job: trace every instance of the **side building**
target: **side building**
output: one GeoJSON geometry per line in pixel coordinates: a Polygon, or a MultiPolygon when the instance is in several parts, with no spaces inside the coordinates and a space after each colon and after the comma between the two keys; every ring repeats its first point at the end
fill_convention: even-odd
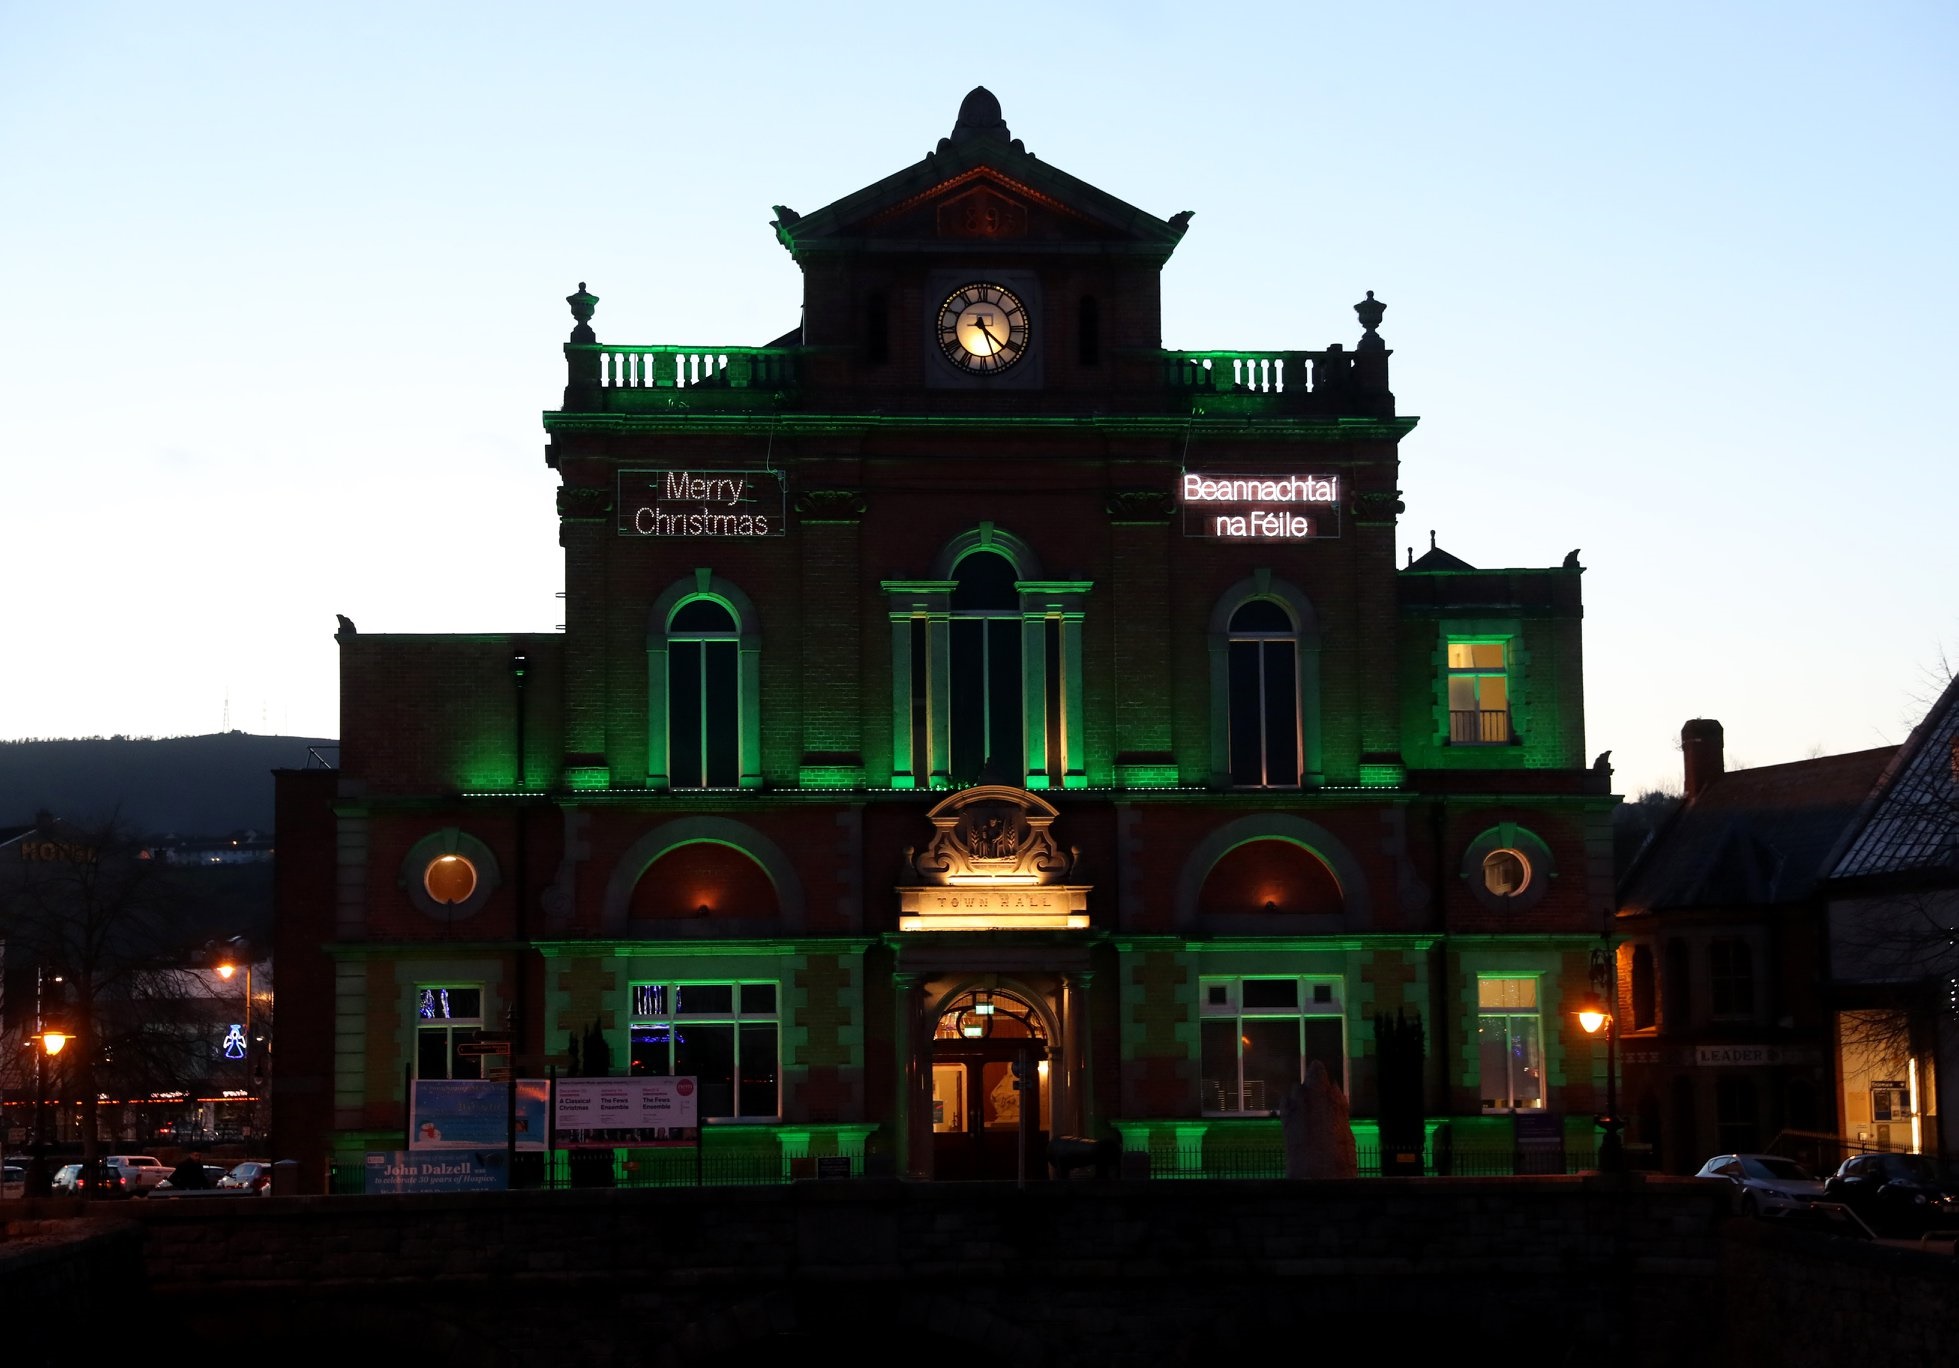
{"type": "Polygon", "coordinates": [[[1697,718],[1683,725],[1684,802],[1655,834],[1626,876],[1616,919],[1623,1080],[1628,1142],[1665,1171],[1691,1174],[1716,1153],[1777,1151],[1827,1171],[1841,1159],[1834,1091],[1836,1056],[1825,882],[1837,851],[1894,752],[1890,747],[1731,772],[1726,769],[1723,725],[1697,718]]]}
{"type": "Polygon", "coordinates": [[[1379,1017],[1423,1023],[1422,1109],[1460,1164],[1508,1165],[1519,1129],[1588,1156],[1606,1059],[1573,1018],[1612,911],[1610,770],[1585,762],[1580,566],[1478,570],[1438,549],[1398,566],[1401,439],[1379,301],[1366,295],[1354,344],[1266,352],[1166,350],[1160,336],[1162,274],[1191,220],[1137,209],[1027,153],[983,88],[966,97],[953,132],[919,162],[806,215],[777,205],[773,232],[803,272],[802,327],[760,347],[601,344],[580,285],[562,406],[545,414],[565,567],[562,635],[399,635],[341,630],[342,768],[279,776],[281,1055],[274,1096],[278,1143],[321,1184],[323,1162],[400,1144],[405,1075],[540,1074],[576,1040],[602,1040],[614,1071],[698,1078],[709,1153],[778,1169],[827,1154],[921,1178],[1011,1176],[1048,1136],[1114,1137],[1164,1170],[1276,1168],[1280,1100],[1315,1060],[1349,1093],[1362,1155],[1373,1153],[1379,1017]]]}

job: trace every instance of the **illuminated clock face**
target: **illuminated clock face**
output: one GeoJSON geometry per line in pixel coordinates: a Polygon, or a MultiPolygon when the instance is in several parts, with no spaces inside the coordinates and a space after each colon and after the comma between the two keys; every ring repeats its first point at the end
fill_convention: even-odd
{"type": "Polygon", "coordinates": [[[1028,312],[1015,294],[994,283],[974,283],[955,290],[941,305],[938,322],[938,338],[945,356],[958,368],[973,374],[995,374],[1010,368],[1025,355],[1029,340],[1028,312]]]}

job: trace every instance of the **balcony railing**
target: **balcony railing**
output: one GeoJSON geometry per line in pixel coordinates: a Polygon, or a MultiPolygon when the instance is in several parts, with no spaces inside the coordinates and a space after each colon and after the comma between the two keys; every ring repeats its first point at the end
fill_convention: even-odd
{"type": "Polygon", "coordinates": [[[1450,715],[1450,743],[1455,744],[1508,744],[1513,738],[1510,723],[1510,715],[1507,710],[1451,710],[1450,715]]]}
{"type": "Polygon", "coordinates": [[[785,348],[664,346],[631,346],[604,344],[572,344],[566,348],[576,373],[580,359],[585,360],[592,380],[603,389],[683,389],[698,388],[779,390],[792,387],[796,382],[798,349],[785,348]]]}
{"type": "MultiPolygon", "coordinates": [[[[1326,351],[1164,351],[1155,353],[1157,400],[1152,402],[1147,369],[1116,381],[1117,388],[1139,401],[1139,411],[1231,410],[1392,415],[1392,400],[1387,387],[1387,350],[1326,351]]],[[[568,411],[631,411],[674,408],[745,409],[766,406],[793,394],[803,379],[801,347],[646,346],[576,342],[565,344],[569,378],[564,403],[568,411]]]]}

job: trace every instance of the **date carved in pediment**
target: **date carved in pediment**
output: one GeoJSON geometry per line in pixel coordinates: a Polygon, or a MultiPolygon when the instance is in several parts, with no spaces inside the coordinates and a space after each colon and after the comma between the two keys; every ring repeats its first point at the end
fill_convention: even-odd
{"type": "Polygon", "coordinates": [[[1025,237],[1028,230],[1028,211],[1026,206],[1001,194],[990,187],[979,186],[941,202],[936,211],[937,235],[942,238],[965,239],[996,239],[1025,237]]]}
{"type": "Polygon", "coordinates": [[[935,833],[922,852],[908,847],[905,860],[920,883],[943,885],[995,882],[1023,885],[1065,882],[1072,871],[1079,852],[1071,848],[1065,851],[1056,843],[1051,828],[1058,811],[1031,793],[1011,786],[986,785],[958,792],[936,806],[928,815],[935,833]]]}

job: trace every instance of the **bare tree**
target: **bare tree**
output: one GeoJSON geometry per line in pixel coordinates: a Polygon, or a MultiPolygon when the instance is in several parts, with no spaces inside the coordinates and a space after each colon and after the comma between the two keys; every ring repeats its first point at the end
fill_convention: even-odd
{"type": "Polygon", "coordinates": [[[126,828],[112,818],[85,827],[43,819],[0,874],[0,932],[13,956],[31,961],[46,988],[43,1007],[49,1026],[58,1026],[72,1037],[53,1074],[60,1095],[77,1097],[82,1109],[83,1157],[93,1161],[98,1147],[100,1096],[146,1097],[153,1091],[178,1089],[207,1072],[209,1009],[201,1004],[212,995],[185,969],[180,928],[187,901],[176,879],[126,828]]]}

